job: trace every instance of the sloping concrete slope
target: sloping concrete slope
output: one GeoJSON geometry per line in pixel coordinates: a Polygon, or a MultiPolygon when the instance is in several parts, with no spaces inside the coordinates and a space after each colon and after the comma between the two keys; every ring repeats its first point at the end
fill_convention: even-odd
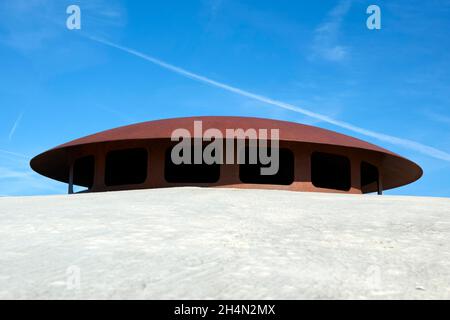
{"type": "Polygon", "coordinates": [[[13,198],[0,198],[0,298],[145,298],[236,299],[397,298],[450,298],[450,199],[382,196],[343,195],[255,190],[174,188],[167,189],[60,196],[13,198]]]}

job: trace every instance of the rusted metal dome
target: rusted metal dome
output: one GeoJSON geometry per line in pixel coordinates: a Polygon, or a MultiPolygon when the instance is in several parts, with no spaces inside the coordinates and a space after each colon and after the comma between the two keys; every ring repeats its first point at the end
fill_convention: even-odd
{"type": "MultiPolygon", "coordinates": [[[[90,153],[96,157],[104,157],[108,150],[123,149],[130,145],[151,146],[165,141],[169,144],[173,130],[181,128],[194,132],[194,121],[202,121],[203,131],[212,128],[220,130],[225,137],[226,130],[231,128],[252,129],[278,129],[280,145],[308,151],[297,151],[307,159],[315,150],[340,154],[358,162],[367,161],[376,165],[382,180],[382,190],[398,187],[412,182],[420,178],[423,170],[415,163],[399,155],[380,147],[353,137],[317,127],[290,122],[267,119],[245,117],[211,116],[203,116],[150,121],[111,129],[68,142],[45,152],[33,158],[30,164],[33,170],[47,177],[64,182],[69,182],[71,165],[76,158],[90,153]]],[[[295,180],[304,183],[289,188],[283,185],[282,189],[287,189],[309,191],[328,191],[318,190],[313,186],[303,184],[311,181],[311,174],[295,174],[295,180]]],[[[252,184],[245,184],[226,178],[227,183],[220,183],[211,185],[224,185],[236,187],[259,187],[252,184]]],[[[296,170],[310,170],[310,164],[306,161],[296,161],[295,166],[296,170]],[[296,168],[302,165],[308,168],[296,168]]],[[[138,188],[173,186],[162,181],[158,183],[144,184],[138,188]]],[[[100,187],[101,180],[97,177],[93,191],[110,190],[100,187]]],[[[103,170],[104,161],[96,161],[95,171],[103,170]]],[[[163,170],[163,164],[155,163],[154,167],[163,170]]],[[[352,190],[358,189],[357,184],[352,182],[352,190]]],[[[152,152],[157,154],[159,147],[154,147],[152,152]]],[[[358,171],[352,168],[352,175],[358,171]]],[[[161,163],[162,156],[156,158],[161,163]]],[[[193,134],[193,138],[202,138],[193,134]]],[[[155,175],[162,179],[160,174],[155,175]]],[[[375,191],[372,187],[369,191],[375,191]]],[[[272,187],[266,185],[262,187],[272,187]]]]}

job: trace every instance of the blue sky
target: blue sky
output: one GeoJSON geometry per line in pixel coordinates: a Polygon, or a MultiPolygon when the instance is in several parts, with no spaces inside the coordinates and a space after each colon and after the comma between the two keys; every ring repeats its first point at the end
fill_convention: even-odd
{"type": "Polygon", "coordinates": [[[358,137],[396,152],[417,162],[424,170],[424,176],[418,182],[386,193],[431,196],[450,196],[450,26],[450,1],[252,1],[219,0],[201,1],[135,1],[103,0],[70,1],[60,0],[0,0],[0,195],[26,195],[66,193],[66,186],[35,174],[29,167],[30,158],[54,146],[82,136],[121,125],[162,118],[198,115],[233,115],[266,117],[315,125],[358,137]],[[121,50],[95,41],[93,37],[129,48],[216,81],[327,117],[329,121],[231,92],[191,79],[121,50]],[[75,3],[81,7],[81,30],[67,30],[66,7],[75,3]],[[381,7],[382,30],[368,30],[366,9],[371,3],[381,7]]]}

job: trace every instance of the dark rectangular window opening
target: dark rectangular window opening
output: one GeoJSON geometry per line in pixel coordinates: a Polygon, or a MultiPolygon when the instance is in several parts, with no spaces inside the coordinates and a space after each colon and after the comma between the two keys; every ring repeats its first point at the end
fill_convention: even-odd
{"type": "MultiPolygon", "coordinates": [[[[249,164],[249,156],[250,148],[247,147],[240,151],[245,153],[245,164],[239,164],[239,176],[242,183],[256,184],[291,185],[294,180],[294,156],[291,150],[284,148],[279,148],[279,165],[278,172],[273,175],[261,175],[261,168],[270,167],[270,164],[264,165],[259,161],[259,152],[256,164],[249,164]]],[[[272,148],[268,148],[269,156],[271,156],[270,152],[272,148]]],[[[255,153],[260,151],[256,148],[255,153]]]]}
{"type": "Polygon", "coordinates": [[[343,156],[319,152],[313,152],[311,156],[311,177],[312,183],[315,187],[320,188],[332,189],[346,191],[350,190],[351,184],[351,168],[350,161],[347,157],[343,156]]]}
{"type": "Polygon", "coordinates": [[[219,181],[220,177],[220,164],[215,163],[211,164],[207,164],[202,162],[201,164],[194,164],[194,147],[192,143],[191,150],[191,159],[190,164],[176,164],[172,162],[171,154],[173,146],[167,149],[165,155],[165,165],[164,170],[165,180],[170,183],[215,183],[219,181]]]}
{"type": "Polygon", "coordinates": [[[362,193],[377,192],[378,192],[379,176],[378,168],[377,167],[373,165],[363,161],[364,162],[361,162],[360,174],[361,178],[361,189],[362,193]]]}
{"type": "Polygon", "coordinates": [[[73,172],[73,184],[79,186],[85,187],[91,189],[93,185],[94,180],[95,164],[95,160],[94,156],[90,155],[76,159],[74,163],[73,172]]]}
{"type": "Polygon", "coordinates": [[[117,150],[108,152],[106,156],[105,171],[105,182],[106,186],[132,185],[137,184],[141,184],[145,182],[147,178],[148,156],[147,150],[143,148],[135,148],[131,149],[117,150]]]}

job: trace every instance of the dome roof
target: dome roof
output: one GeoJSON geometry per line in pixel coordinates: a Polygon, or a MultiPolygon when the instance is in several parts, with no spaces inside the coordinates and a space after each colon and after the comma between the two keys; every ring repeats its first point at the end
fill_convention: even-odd
{"type": "Polygon", "coordinates": [[[191,117],[167,119],[144,122],[116,128],[104,131],[74,140],[56,147],[41,154],[32,159],[30,165],[36,171],[48,177],[67,182],[67,175],[55,171],[55,164],[60,162],[67,158],[66,151],[83,145],[117,141],[161,139],[170,139],[173,131],[180,128],[188,129],[193,135],[194,129],[194,120],[202,121],[202,132],[210,128],[219,129],[225,137],[225,129],[279,129],[279,135],[280,141],[287,141],[330,145],[374,151],[384,155],[381,171],[383,178],[383,189],[388,189],[407,184],[419,179],[422,174],[422,170],[417,164],[390,151],[362,140],[332,131],[312,126],[292,122],[258,118],[222,116],[202,116],[200,117],[191,117]]]}

